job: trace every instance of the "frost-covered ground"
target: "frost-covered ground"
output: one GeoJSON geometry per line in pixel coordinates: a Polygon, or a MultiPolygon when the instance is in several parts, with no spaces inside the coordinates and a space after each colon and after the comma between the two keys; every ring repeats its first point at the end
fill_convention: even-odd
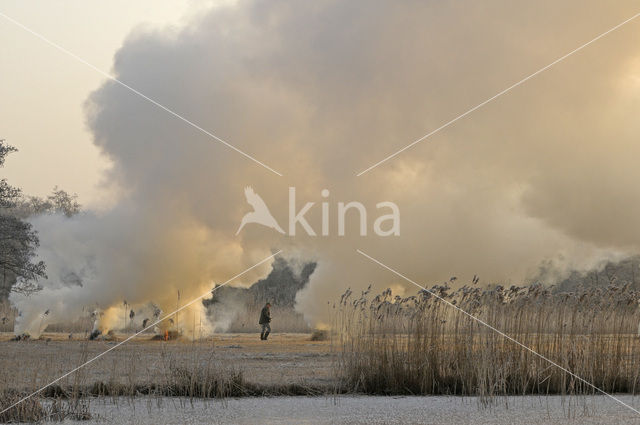
{"type": "MultiPolygon", "coordinates": [[[[80,423],[185,424],[207,423],[226,424],[387,424],[537,424],[640,424],[640,415],[604,396],[570,397],[552,396],[539,398],[534,396],[501,398],[491,407],[482,407],[477,398],[448,397],[397,397],[341,396],[336,398],[328,397],[287,397],[230,399],[223,401],[188,400],[173,398],[102,399],[92,401],[90,408],[94,419],[80,423]]],[[[640,399],[622,394],[620,399],[636,408],[640,407],[640,399]]]]}
{"type": "MultiPolygon", "coordinates": [[[[97,360],[82,370],[82,383],[88,385],[98,381],[142,384],[162,380],[162,375],[169,372],[168,365],[170,359],[174,367],[192,368],[198,365],[203,368],[209,366],[224,367],[241,370],[247,382],[264,385],[308,384],[313,385],[324,385],[330,382],[332,357],[329,341],[310,341],[310,334],[289,334],[275,333],[266,341],[260,341],[258,333],[247,334],[217,334],[199,341],[152,341],[150,334],[142,335],[97,360]]],[[[0,387],[20,389],[39,387],[57,378],[91,358],[113,347],[117,341],[87,341],[83,335],[76,334],[69,340],[68,334],[50,333],[44,334],[42,340],[10,342],[13,334],[0,332],[0,387]]],[[[75,376],[63,380],[60,385],[73,384],[75,376]]],[[[129,336],[118,334],[116,339],[120,341],[129,336]]]]}
{"type": "MultiPolygon", "coordinates": [[[[105,398],[89,399],[93,420],[78,422],[83,425],[92,423],[177,424],[216,423],[263,424],[268,423],[305,424],[403,424],[410,423],[443,424],[640,424],[640,415],[603,396],[579,397],[520,397],[498,398],[493,406],[485,408],[474,397],[394,397],[343,396],[337,397],[286,397],[229,399],[222,401],[187,400],[178,398],[105,398]]],[[[328,341],[310,341],[309,334],[275,334],[268,342],[260,341],[257,334],[219,334],[205,340],[193,342],[175,341],[164,342],[150,341],[151,335],[145,335],[120,347],[81,370],[79,376],[81,385],[89,385],[95,382],[116,382],[127,383],[163,382],[172,367],[195,367],[212,364],[242,370],[248,383],[267,385],[292,384],[332,385],[332,355],[328,341]]],[[[10,342],[11,334],[0,334],[0,388],[13,389],[38,388],[80,364],[85,360],[113,346],[114,341],[88,341],[75,334],[73,340],[62,334],[47,334],[41,341],[10,342]]],[[[640,410],[640,399],[623,394],[620,399],[640,410]]],[[[77,375],[72,375],[59,384],[72,385],[77,375]]]]}

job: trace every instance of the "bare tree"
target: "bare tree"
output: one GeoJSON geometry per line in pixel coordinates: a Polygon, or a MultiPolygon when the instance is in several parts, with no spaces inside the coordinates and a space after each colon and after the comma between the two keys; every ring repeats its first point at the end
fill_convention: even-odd
{"type": "Polygon", "coordinates": [[[77,201],[77,194],[72,195],[61,189],[55,186],[51,194],[45,198],[33,196],[25,198],[21,197],[20,201],[14,206],[15,215],[25,218],[31,216],[45,214],[54,214],[56,213],[63,214],[67,217],[71,217],[77,214],[81,211],[81,206],[77,201]]]}
{"type": "MultiPolygon", "coordinates": [[[[20,190],[9,185],[5,178],[0,180],[0,208],[12,208],[16,206],[21,194],[20,190]]],[[[0,139],[0,168],[4,166],[6,156],[11,153],[18,150],[14,147],[6,144],[4,139],[0,139]]]]}
{"type": "MultiPolygon", "coordinates": [[[[35,252],[39,244],[37,232],[33,229],[31,224],[16,216],[13,212],[21,195],[20,190],[9,185],[3,178],[0,184],[0,270],[2,281],[0,288],[0,297],[6,297],[11,289],[15,287],[17,291],[29,294],[42,288],[34,283],[40,278],[46,278],[44,262],[35,260],[35,252]]],[[[0,140],[0,168],[4,165],[5,158],[9,153],[17,151],[14,147],[7,145],[4,140],[0,140]]]]}

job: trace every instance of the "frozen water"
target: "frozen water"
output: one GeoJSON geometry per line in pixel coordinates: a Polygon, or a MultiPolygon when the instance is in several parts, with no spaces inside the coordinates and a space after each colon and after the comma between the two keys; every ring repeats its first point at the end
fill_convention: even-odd
{"type": "MultiPolygon", "coordinates": [[[[507,424],[511,425],[526,424],[640,424],[640,415],[604,396],[563,397],[559,396],[538,397],[534,396],[497,398],[494,404],[489,407],[483,407],[478,398],[434,396],[423,397],[340,396],[336,397],[276,397],[228,399],[223,401],[192,400],[176,398],[107,398],[92,400],[90,408],[94,419],[80,423],[183,424],[209,423],[220,424],[330,424],[334,423],[349,424],[507,424]]],[[[634,397],[627,395],[616,396],[636,408],[640,406],[634,397]]]]}

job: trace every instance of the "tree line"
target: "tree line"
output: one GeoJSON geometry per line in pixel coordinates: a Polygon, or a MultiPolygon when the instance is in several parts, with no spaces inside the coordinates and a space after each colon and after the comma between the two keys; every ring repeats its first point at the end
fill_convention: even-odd
{"type": "MultiPolygon", "coordinates": [[[[77,195],[71,195],[57,187],[46,197],[26,196],[20,189],[9,184],[6,178],[1,178],[0,183],[0,300],[6,299],[11,291],[23,293],[28,295],[41,289],[38,280],[47,278],[45,262],[37,260],[36,251],[39,245],[38,233],[28,221],[30,217],[43,214],[63,214],[68,217],[78,214],[81,210],[81,206],[77,201],[77,195]]],[[[4,167],[7,156],[18,150],[0,138],[0,168],[4,167]]]]}

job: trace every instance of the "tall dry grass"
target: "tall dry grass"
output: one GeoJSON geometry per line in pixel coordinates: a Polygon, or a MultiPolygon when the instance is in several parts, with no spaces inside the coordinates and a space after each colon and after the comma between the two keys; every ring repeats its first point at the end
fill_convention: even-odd
{"type": "MultiPolygon", "coordinates": [[[[347,391],[374,394],[456,394],[489,397],[497,395],[552,394],[592,394],[598,391],[453,308],[424,290],[411,297],[393,296],[390,289],[371,299],[368,290],[358,297],[348,290],[334,307],[333,345],[338,354],[336,370],[347,391]]],[[[448,286],[435,286],[430,291],[507,334],[523,344],[607,392],[635,393],[640,387],[640,342],[636,334],[639,322],[638,301],[640,294],[627,286],[589,289],[571,293],[554,293],[548,288],[536,285],[528,287],[496,287],[489,290],[466,286],[453,292],[448,286]]]]}

